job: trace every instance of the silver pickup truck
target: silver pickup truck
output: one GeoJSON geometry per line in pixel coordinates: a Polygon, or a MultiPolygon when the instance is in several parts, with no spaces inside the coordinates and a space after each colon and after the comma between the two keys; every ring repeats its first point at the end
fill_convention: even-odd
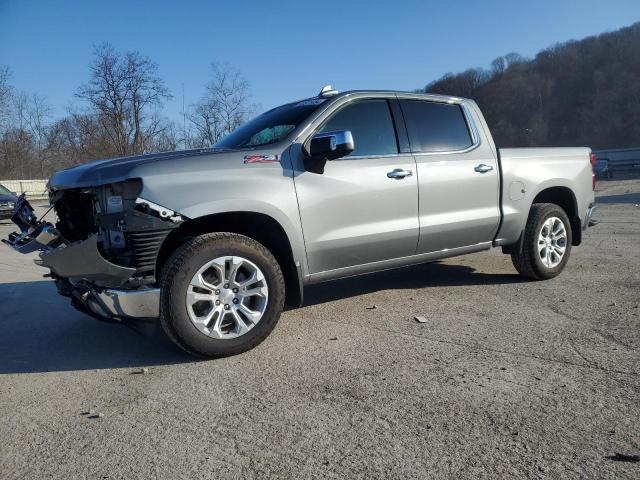
{"type": "Polygon", "coordinates": [[[13,220],[21,229],[4,241],[20,252],[40,251],[36,263],[49,269],[60,293],[82,312],[106,319],[159,319],[169,338],[193,355],[216,357],[240,353],[260,343],[275,326],[285,305],[301,306],[305,285],[500,247],[523,277],[538,280],[556,277],[566,265],[572,247],[581,244],[583,232],[591,223],[594,198],[593,157],[589,148],[497,149],[478,106],[471,100],[454,97],[382,91],[353,91],[340,93],[326,86],[318,96],[277,107],[250,121],[211,148],[97,161],[55,173],[48,183],[56,221],[38,220],[26,199],[20,198],[13,220]]]}

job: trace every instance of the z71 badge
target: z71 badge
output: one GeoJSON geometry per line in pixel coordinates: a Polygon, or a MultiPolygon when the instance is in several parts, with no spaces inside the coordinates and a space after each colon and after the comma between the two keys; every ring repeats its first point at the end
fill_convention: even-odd
{"type": "Polygon", "coordinates": [[[272,163],[279,162],[279,155],[248,155],[244,157],[244,164],[265,163],[272,163]]]}

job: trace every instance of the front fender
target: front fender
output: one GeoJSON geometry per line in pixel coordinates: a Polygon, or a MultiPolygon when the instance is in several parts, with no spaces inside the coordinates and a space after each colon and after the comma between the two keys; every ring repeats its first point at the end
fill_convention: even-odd
{"type": "Polygon", "coordinates": [[[248,212],[262,214],[272,218],[280,225],[288,237],[296,264],[301,267],[304,276],[308,271],[297,200],[289,158],[285,151],[278,162],[268,163],[245,164],[242,157],[235,155],[221,155],[214,161],[207,163],[206,158],[181,163],[179,169],[157,164],[153,169],[139,172],[144,184],[140,197],[175,211],[192,220],[215,214],[238,212],[248,212]]]}
{"type": "Polygon", "coordinates": [[[214,214],[238,212],[247,212],[263,214],[274,219],[283,229],[289,239],[294,257],[295,262],[301,261],[304,256],[304,247],[296,202],[294,210],[290,208],[286,211],[276,205],[263,201],[252,199],[245,199],[241,201],[235,200],[215,200],[207,202],[202,202],[178,211],[179,213],[191,219],[195,219],[214,214]]]}

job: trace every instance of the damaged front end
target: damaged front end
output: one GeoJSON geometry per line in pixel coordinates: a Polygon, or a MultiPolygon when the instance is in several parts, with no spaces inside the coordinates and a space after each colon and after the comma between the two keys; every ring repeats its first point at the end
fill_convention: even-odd
{"type": "Polygon", "coordinates": [[[74,306],[84,312],[103,319],[154,318],[159,317],[159,294],[156,264],[159,251],[166,237],[185,220],[180,214],[139,197],[142,187],[142,180],[128,180],[98,187],[57,190],[50,190],[50,201],[57,217],[55,224],[37,218],[29,202],[21,196],[12,220],[21,229],[2,241],[21,253],[39,252],[39,258],[34,262],[49,269],[60,294],[71,298],[74,306]]]}

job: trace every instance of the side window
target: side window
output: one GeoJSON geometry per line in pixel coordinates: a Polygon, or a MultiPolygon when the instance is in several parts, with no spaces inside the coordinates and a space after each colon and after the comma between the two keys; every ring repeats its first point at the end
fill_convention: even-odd
{"type": "Polygon", "coordinates": [[[351,156],[363,156],[393,154],[398,153],[397,140],[394,126],[387,100],[383,99],[372,99],[370,100],[357,101],[344,107],[330,117],[317,133],[341,130],[350,130],[353,136],[355,149],[351,156]]]}
{"type": "Polygon", "coordinates": [[[462,150],[471,146],[473,142],[461,107],[455,104],[438,103],[420,100],[400,100],[405,120],[412,152],[437,152],[462,150]]]}

